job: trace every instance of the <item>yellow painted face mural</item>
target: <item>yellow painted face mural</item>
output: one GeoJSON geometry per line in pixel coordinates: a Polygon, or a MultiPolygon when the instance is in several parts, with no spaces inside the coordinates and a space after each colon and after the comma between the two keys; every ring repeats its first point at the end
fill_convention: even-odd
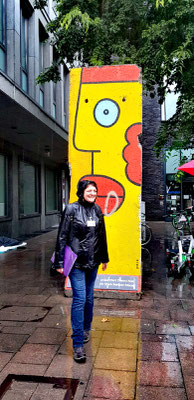
{"type": "Polygon", "coordinates": [[[105,216],[109,255],[110,260],[107,270],[103,272],[99,269],[99,273],[96,282],[95,288],[138,292],[141,290],[141,273],[140,212],[141,190],[141,148],[138,138],[141,132],[142,110],[142,91],[140,69],[134,65],[122,65],[72,69],[70,76],[70,116],[69,159],[71,167],[71,187],[70,202],[77,201],[76,192],[78,180],[89,179],[96,181],[98,188],[98,195],[97,202],[100,206],[105,216]]]}

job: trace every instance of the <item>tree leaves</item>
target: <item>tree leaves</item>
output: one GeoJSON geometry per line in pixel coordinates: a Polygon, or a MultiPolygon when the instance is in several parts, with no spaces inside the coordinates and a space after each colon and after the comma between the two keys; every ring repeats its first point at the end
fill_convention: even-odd
{"type": "MultiPolygon", "coordinates": [[[[164,7],[165,5],[165,0],[156,0],[156,7],[158,8],[160,6],[164,7]]],[[[166,0],[166,2],[170,3],[173,1],[171,0],[166,0]]]]}
{"type": "Polygon", "coordinates": [[[90,25],[95,23],[89,16],[87,13],[82,13],[78,7],[74,7],[71,11],[64,16],[61,21],[61,26],[68,30],[70,26],[73,22],[78,24],[78,25],[81,30],[81,25],[86,34],[87,33],[90,25]]]}
{"type": "Polygon", "coordinates": [[[46,6],[47,4],[47,0],[34,0],[34,8],[36,9],[40,9],[46,6]]]}
{"type": "MultiPolygon", "coordinates": [[[[42,83],[47,80],[58,79],[58,66],[65,59],[72,67],[76,64],[82,66],[87,65],[136,64],[142,67],[144,89],[144,93],[149,93],[151,97],[158,96],[159,104],[165,100],[166,92],[170,93],[172,85],[175,93],[179,93],[179,98],[175,115],[167,121],[163,123],[159,131],[156,146],[157,156],[165,145],[171,148],[190,147],[193,143],[193,92],[194,42],[193,38],[194,4],[193,0],[119,0],[92,0],[56,0],[57,17],[47,25],[47,29],[52,35],[52,44],[55,48],[59,56],[57,62],[38,77],[37,82],[42,83]]],[[[35,0],[36,6],[43,7],[46,2],[42,0],[35,0]]]]}

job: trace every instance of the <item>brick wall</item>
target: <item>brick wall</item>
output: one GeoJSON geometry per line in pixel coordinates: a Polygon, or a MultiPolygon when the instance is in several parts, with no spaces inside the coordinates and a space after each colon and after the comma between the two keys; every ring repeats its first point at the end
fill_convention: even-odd
{"type": "Polygon", "coordinates": [[[146,202],[146,220],[162,220],[164,213],[164,202],[159,199],[159,195],[164,195],[164,165],[163,156],[157,159],[153,148],[155,143],[156,137],[157,132],[161,122],[161,113],[160,106],[157,101],[157,98],[152,99],[148,96],[143,96],[143,132],[141,140],[143,153],[142,158],[142,172],[143,176],[142,181],[142,200],[146,202]]]}

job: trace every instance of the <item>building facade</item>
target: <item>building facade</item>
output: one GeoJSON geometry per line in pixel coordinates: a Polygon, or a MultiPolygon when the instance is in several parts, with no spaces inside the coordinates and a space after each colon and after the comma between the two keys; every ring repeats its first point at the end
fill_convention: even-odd
{"type": "MultiPolygon", "coordinates": [[[[156,140],[157,133],[161,123],[166,120],[172,117],[176,110],[176,106],[178,94],[173,92],[173,87],[171,93],[167,93],[165,100],[161,108],[157,98],[152,99],[148,96],[143,96],[143,124],[142,147],[143,151],[142,164],[143,175],[142,184],[142,198],[145,202],[146,212],[146,219],[151,220],[165,220],[164,215],[170,215],[175,211],[179,211],[194,205],[194,176],[184,173],[179,182],[176,177],[177,168],[183,163],[194,159],[194,149],[192,148],[185,150],[184,149],[170,152],[164,149],[160,157],[156,158],[154,147],[156,140]]],[[[170,218],[166,217],[167,221],[170,218]]]]}
{"type": "Polygon", "coordinates": [[[46,41],[47,37],[45,26],[54,16],[54,2],[50,1],[44,11],[34,10],[32,0],[0,0],[0,236],[19,237],[49,228],[59,224],[59,215],[68,196],[69,174],[67,154],[68,132],[68,69],[64,66],[60,66],[60,75],[61,79],[58,83],[48,82],[42,85],[37,85],[35,79],[43,69],[50,66],[55,56],[52,46],[46,41]]]}
{"type": "MultiPolygon", "coordinates": [[[[164,190],[165,212],[168,215],[192,206],[194,203],[194,176],[193,176],[185,172],[179,180],[176,179],[177,168],[182,164],[194,159],[194,149],[191,148],[186,150],[182,149],[178,150],[174,150],[170,152],[168,150],[164,153],[165,155],[164,169],[165,171],[165,186],[164,190]]],[[[179,94],[174,91],[174,87],[175,86],[171,85],[171,92],[166,94],[166,98],[162,106],[161,120],[163,121],[167,120],[173,116],[176,110],[177,101],[179,94]]]]}
{"type": "Polygon", "coordinates": [[[185,162],[194,159],[194,149],[189,149],[187,150],[182,150],[172,151],[171,153],[167,153],[166,157],[165,172],[166,181],[165,192],[165,198],[166,214],[171,214],[175,211],[176,212],[192,206],[194,205],[194,176],[187,174],[186,172],[178,182],[176,179],[177,168],[185,158],[185,162]]]}
{"type": "MultiPolygon", "coordinates": [[[[35,232],[40,232],[59,224],[59,215],[68,199],[70,177],[67,151],[68,145],[68,132],[69,72],[66,66],[60,65],[60,81],[56,83],[48,82],[42,85],[36,85],[36,77],[46,68],[50,66],[56,55],[54,49],[47,40],[48,36],[45,27],[48,22],[55,17],[54,0],[48,0],[48,6],[42,11],[33,8],[33,0],[0,0],[0,235],[18,238],[35,232]]],[[[186,176],[177,190],[180,193],[170,193],[169,185],[174,179],[171,159],[174,161],[174,156],[166,161],[163,154],[160,159],[156,158],[154,148],[157,132],[162,120],[170,117],[174,111],[176,98],[167,99],[164,112],[158,103],[157,98],[152,99],[148,96],[143,98],[143,132],[141,140],[142,146],[142,199],[145,203],[147,220],[162,220],[164,215],[175,207],[183,207],[190,203],[194,196],[194,178],[186,176]]]]}

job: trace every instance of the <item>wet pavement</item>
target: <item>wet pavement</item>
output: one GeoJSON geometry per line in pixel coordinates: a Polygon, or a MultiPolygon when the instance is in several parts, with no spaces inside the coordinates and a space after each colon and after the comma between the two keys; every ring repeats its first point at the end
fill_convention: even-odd
{"type": "Polygon", "coordinates": [[[170,223],[158,222],[150,222],[153,232],[153,238],[147,249],[142,251],[143,265],[143,294],[141,300],[113,299],[96,298],[94,312],[91,341],[85,345],[87,356],[86,364],[79,365],[72,360],[72,352],[70,316],[71,298],[64,297],[62,277],[52,277],[49,272],[50,260],[56,237],[56,230],[29,240],[26,249],[15,250],[0,255],[0,399],[7,400],[74,400],[167,400],[194,400],[194,290],[193,281],[188,273],[179,279],[168,276],[165,255],[165,249],[171,240],[173,230],[170,223]]]}

